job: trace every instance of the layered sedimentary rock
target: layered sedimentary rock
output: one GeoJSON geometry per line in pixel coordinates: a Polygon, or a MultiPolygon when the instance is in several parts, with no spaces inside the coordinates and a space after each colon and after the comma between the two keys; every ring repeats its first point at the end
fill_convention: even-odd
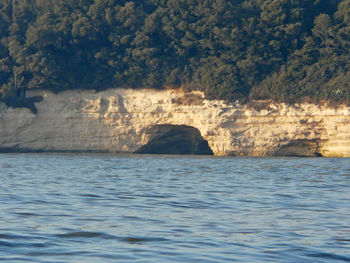
{"type": "Polygon", "coordinates": [[[25,108],[7,108],[4,104],[0,104],[0,151],[48,151],[117,152],[136,152],[164,135],[152,131],[157,127],[165,125],[195,128],[206,141],[215,155],[258,156],[286,155],[291,156],[334,156],[341,157],[350,156],[350,108],[345,106],[335,108],[305,104],[290,105],[262,102],[257,102],[250,105],[232,104],[217,100],[207,100],[201,92],[186,93],[179,90],[167,90],[159,91],[146,89],[140,90],[111,89],[103,92],[72,90],[56,94],[46,91],[36,91],[28,96],[43,95],[43,101],[36,103],[37,113],[35,114],[25,108]]]}

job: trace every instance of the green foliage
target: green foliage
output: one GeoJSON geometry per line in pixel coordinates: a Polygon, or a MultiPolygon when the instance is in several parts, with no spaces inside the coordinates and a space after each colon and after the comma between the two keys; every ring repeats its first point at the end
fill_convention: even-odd
{"type": "Polygon", "coordinates": [[[255,99],[272,99],[282,101],[297,101],[307,98],[317,100],[348,100],[350,92],[350,53],[350,0],[330,0],[315,1],[297,0],[146,0],[142,1],[132,0],[1,0],[0,8],[0,100],[6,100],[16,95],[19,87],[49,89],[57,91],[65,89],[79,88],[100,90],[111,87],[153,88],[180,87],[201,89],[211,98],[231,100],[250,98],[255,99]]]}
{"type": "Polygon", "coordinates": [[[250,94],[251,98],[265,99],[267,98],[282,101],[298,101],[306,99],[315,101],[324,100],[349,103],[350,96],[350,55],[348,51],[350,47],[350,22],[347,17],[348,11],[350,14],[350,4],[344,1],[339,4],[338,11],[333,16],[323,13],[315,17],[313,27],[309,36],[305,39],[303,47],[295,51],[289,55],[289,61],[281,69],[266,77],[265,80],[253,88],[250,94]]]}
{"type": "Polygon", "coordinates": [[[0,88],[0,100],[6,101],[11,98],[15,96],[16,96],[16,94],[15,90],[11,87],[11,83],[7,83],[9,84],[3,84],[0,88]]]}

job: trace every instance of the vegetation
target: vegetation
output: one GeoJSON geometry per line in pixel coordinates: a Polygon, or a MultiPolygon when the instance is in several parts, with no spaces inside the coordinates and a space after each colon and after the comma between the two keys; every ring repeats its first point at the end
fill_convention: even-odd
{"type": "Polygon", "coordinates": [[[0,0],[0,99],[5,101],[15,97],[19,88],[40,88],[58,91],[65,89],[79,88],[100,90],[111,87],[153,88],[180,87],[203,90],[209,98],[235,99],[269,99],[291,102],[307,99],[318,100],[347,101],[350,97],[350,0],[149,0],[0,0]]]}

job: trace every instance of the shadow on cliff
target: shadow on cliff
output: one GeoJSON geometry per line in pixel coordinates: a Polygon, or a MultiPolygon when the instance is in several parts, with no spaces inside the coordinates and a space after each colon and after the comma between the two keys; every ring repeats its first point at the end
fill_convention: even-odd
{"type": "Polygon", "coordinates": [[[181,125],[156,125],[146,130],[146,134],[147,134],[152,138],[149,142],[134,153],[141,154],[165,154],[188,155],[213,155],[213,152],[209,146],[207,141],[203,139],[198,129],[189,126],[181,125]]]}
{"type": "Polygon", "coordinates": [[[33,96],[35,97],[26,98],[14,97],[9,99],[5,101],[5,103],[7,107],[20,108],[27,108],[34,114],[38,113],[37,112],[37,109],[35,105],[35,103],[41,102],[43,99],[43,97],[41,96],[33,96]]]}
{"type": "Polygon", "coordinates": [[[290,157],[322,157],[322,154],[320,150],[321,148],[320,144],[323,142],[320,140],[312,140],[300,139],[298,140],[292,140],[292,141],[276,150],[273,155],[275,156],[290,157]]]}

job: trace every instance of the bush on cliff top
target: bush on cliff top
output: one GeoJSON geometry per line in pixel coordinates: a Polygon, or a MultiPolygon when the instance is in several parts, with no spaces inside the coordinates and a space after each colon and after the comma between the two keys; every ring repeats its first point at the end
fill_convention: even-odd
{"type": "Polygon", "coordinates": [[[168,86],[202,89],[211,98],[232,100],[245,98],[260,99],[272,99],[278,101],[297,101],[304,98],[334,100],[348,100],[350,95],[350,15],[350,0],[235,0],[129,0],[24,0],[18,1],[2,0],[0,4],[0,99],[5,100],[14,96],[20,87],[51,89],[55,91],[72,88],[103,89],[110,87],[138,87],[161,88],[168,86]]]}

